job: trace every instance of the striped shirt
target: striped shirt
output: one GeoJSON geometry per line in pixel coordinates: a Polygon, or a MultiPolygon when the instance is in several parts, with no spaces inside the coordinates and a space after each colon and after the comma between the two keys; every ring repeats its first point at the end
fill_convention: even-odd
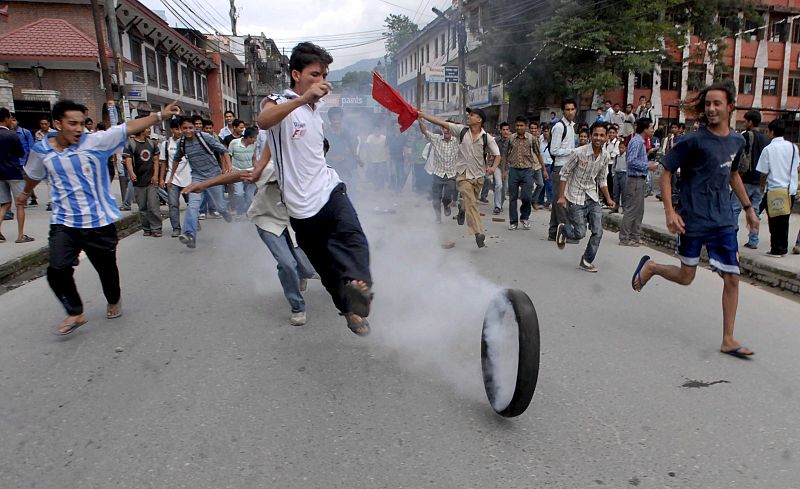
{"type": "Polygon", "coordinates": [[[50,223],[62,225],[73,228],[96,228],[110,225],[120,218],[120,212],[116,200],[112,194],[107,162],[110,156],[124,146],[127,140],[127,125],[121,124],[107,130],[82,135],[78,144],[59,152],[52,145],[52,141],[56,134],[48,134],[47,138],[36,143],[24,168],[28,177],[34,180],[42,180],[47,177],[51,185],[50,194],[52,209],[50,223]]]}
{"type": "Polygon", "coordinates": [[[441,178],[452,178],[456,176],[455,161],[459,151],[459,144],[456,138],[451,135],[450,140],[445,140],[442,135],[428,133],[425,134],[426,139],[430,142],[433,153],[433,174],[441,178]]]}
{"type": "Polygon", "coordinates": [[[561,182],[566,182],[565,195],[566,200],[576,205],[584,205],[587,197],[595,202],[599,202],[598,187],[607,187],[607,181],[609,158],[607,153],[601,149],[597,158],[594,157],[593,149],[590,143],[575,149],[561,170],[560,176],[561,182]]]}

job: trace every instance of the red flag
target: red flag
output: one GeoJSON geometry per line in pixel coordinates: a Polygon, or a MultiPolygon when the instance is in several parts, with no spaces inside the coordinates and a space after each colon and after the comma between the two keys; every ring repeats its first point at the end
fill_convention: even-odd
{"type": "Polygon", "coordinates": [[[373,72],[372,96],[377,102],[391,112],[398,114],[398,122],[400,125],[400,131],[403,132],[409,128],[417,119],[419,115],[418,111],[410,104],[376,72],[373,72]]]}

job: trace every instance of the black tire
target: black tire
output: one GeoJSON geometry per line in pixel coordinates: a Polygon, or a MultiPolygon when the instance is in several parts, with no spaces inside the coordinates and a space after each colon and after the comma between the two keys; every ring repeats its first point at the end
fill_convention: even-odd
{"type": "MultiPolygon", "coordinates": [[[[540,339],[538,318],[533,303],[525,292],[515,289],[505,289],[501,292],[512,305],[519,332],[519,354],[516,383],[513,396],[507,407],[497,413],[505,417],[514,417],[523,413],[529,406],[537,385],[540,359],[540,339]]],[[[482,371],[485,389],[490,402],[494,407],[494,380],[491,363],[488,357],[486,338],[487,316],[484,321],[481,344],[482,371]]]]}

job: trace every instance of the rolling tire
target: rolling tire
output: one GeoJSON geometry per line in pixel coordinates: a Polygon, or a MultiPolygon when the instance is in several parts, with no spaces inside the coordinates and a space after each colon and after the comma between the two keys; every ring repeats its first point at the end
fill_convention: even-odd
{"type": "MultiPolygon", "coordinates": [[[[514,417],[523,413],[529,406],[537,385],[540,359],[540,339],[538,318],[533,303],[526,293],[517,289],[504,289],[501,293],[511,303],[518,328],[519,354],[515,389],[511,400],[507,407],[497,413],[505,417],[514,417]]],[[[486,334],[488,315],[488,311],[484,321],[481,344],[481,352],[483,379],[486,393],[490,402],[494,407],[494,375],[487,351],[486,334]]]]}

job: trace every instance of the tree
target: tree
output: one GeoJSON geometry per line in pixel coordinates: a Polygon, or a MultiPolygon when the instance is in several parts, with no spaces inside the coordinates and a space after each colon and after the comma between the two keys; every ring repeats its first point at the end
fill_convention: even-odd
{"type": "Polygon", "coordinates": [[[652,72],[654,64],[671,60],[671,47],[683,45],[689,31],[704,41],[691,48],[690,56],[702,60],[706,54],[720,67],[725,44],[709,42],[738,31],[743,22],[738,17],[739,10],[744,12],[744,21],[751,20],[754,10],[749,0],[663,0],[657,4],[631,0],[552,0],[542,5],[539,0],[496,0],[491,8],[484,9],[482,21],[481,50],[482,58],[496,66],[502,79],[508,80],[521,73],[508,88],[512,101],[518,112],[525,112],[528,106],[542,106],[549,98],[583,94],[595,90],[600,93],[622,86],[629,71],[652,72]],[[526,70],[526,65],[540,49],[541,53],[526,70]],[[538,8],[530,8],[535,2],[538,8]]]}
{"type": "Polygon", "coordinates": [[[399,49],[406,45],[419,30],[417,24],[413,23],[409,17],[405,15],[389,14],[384,21],[387,31],[383,33],[386,38],[385,44],[387,52],[394,59],[395,55],[399,49]]]}
{"type": "Polygon", "coordinates": [[[340,82],[339,87],[344,93],[367,93],[371,92],[372,73],[367,71],[353,71],[345,74],[340,82]]]}

